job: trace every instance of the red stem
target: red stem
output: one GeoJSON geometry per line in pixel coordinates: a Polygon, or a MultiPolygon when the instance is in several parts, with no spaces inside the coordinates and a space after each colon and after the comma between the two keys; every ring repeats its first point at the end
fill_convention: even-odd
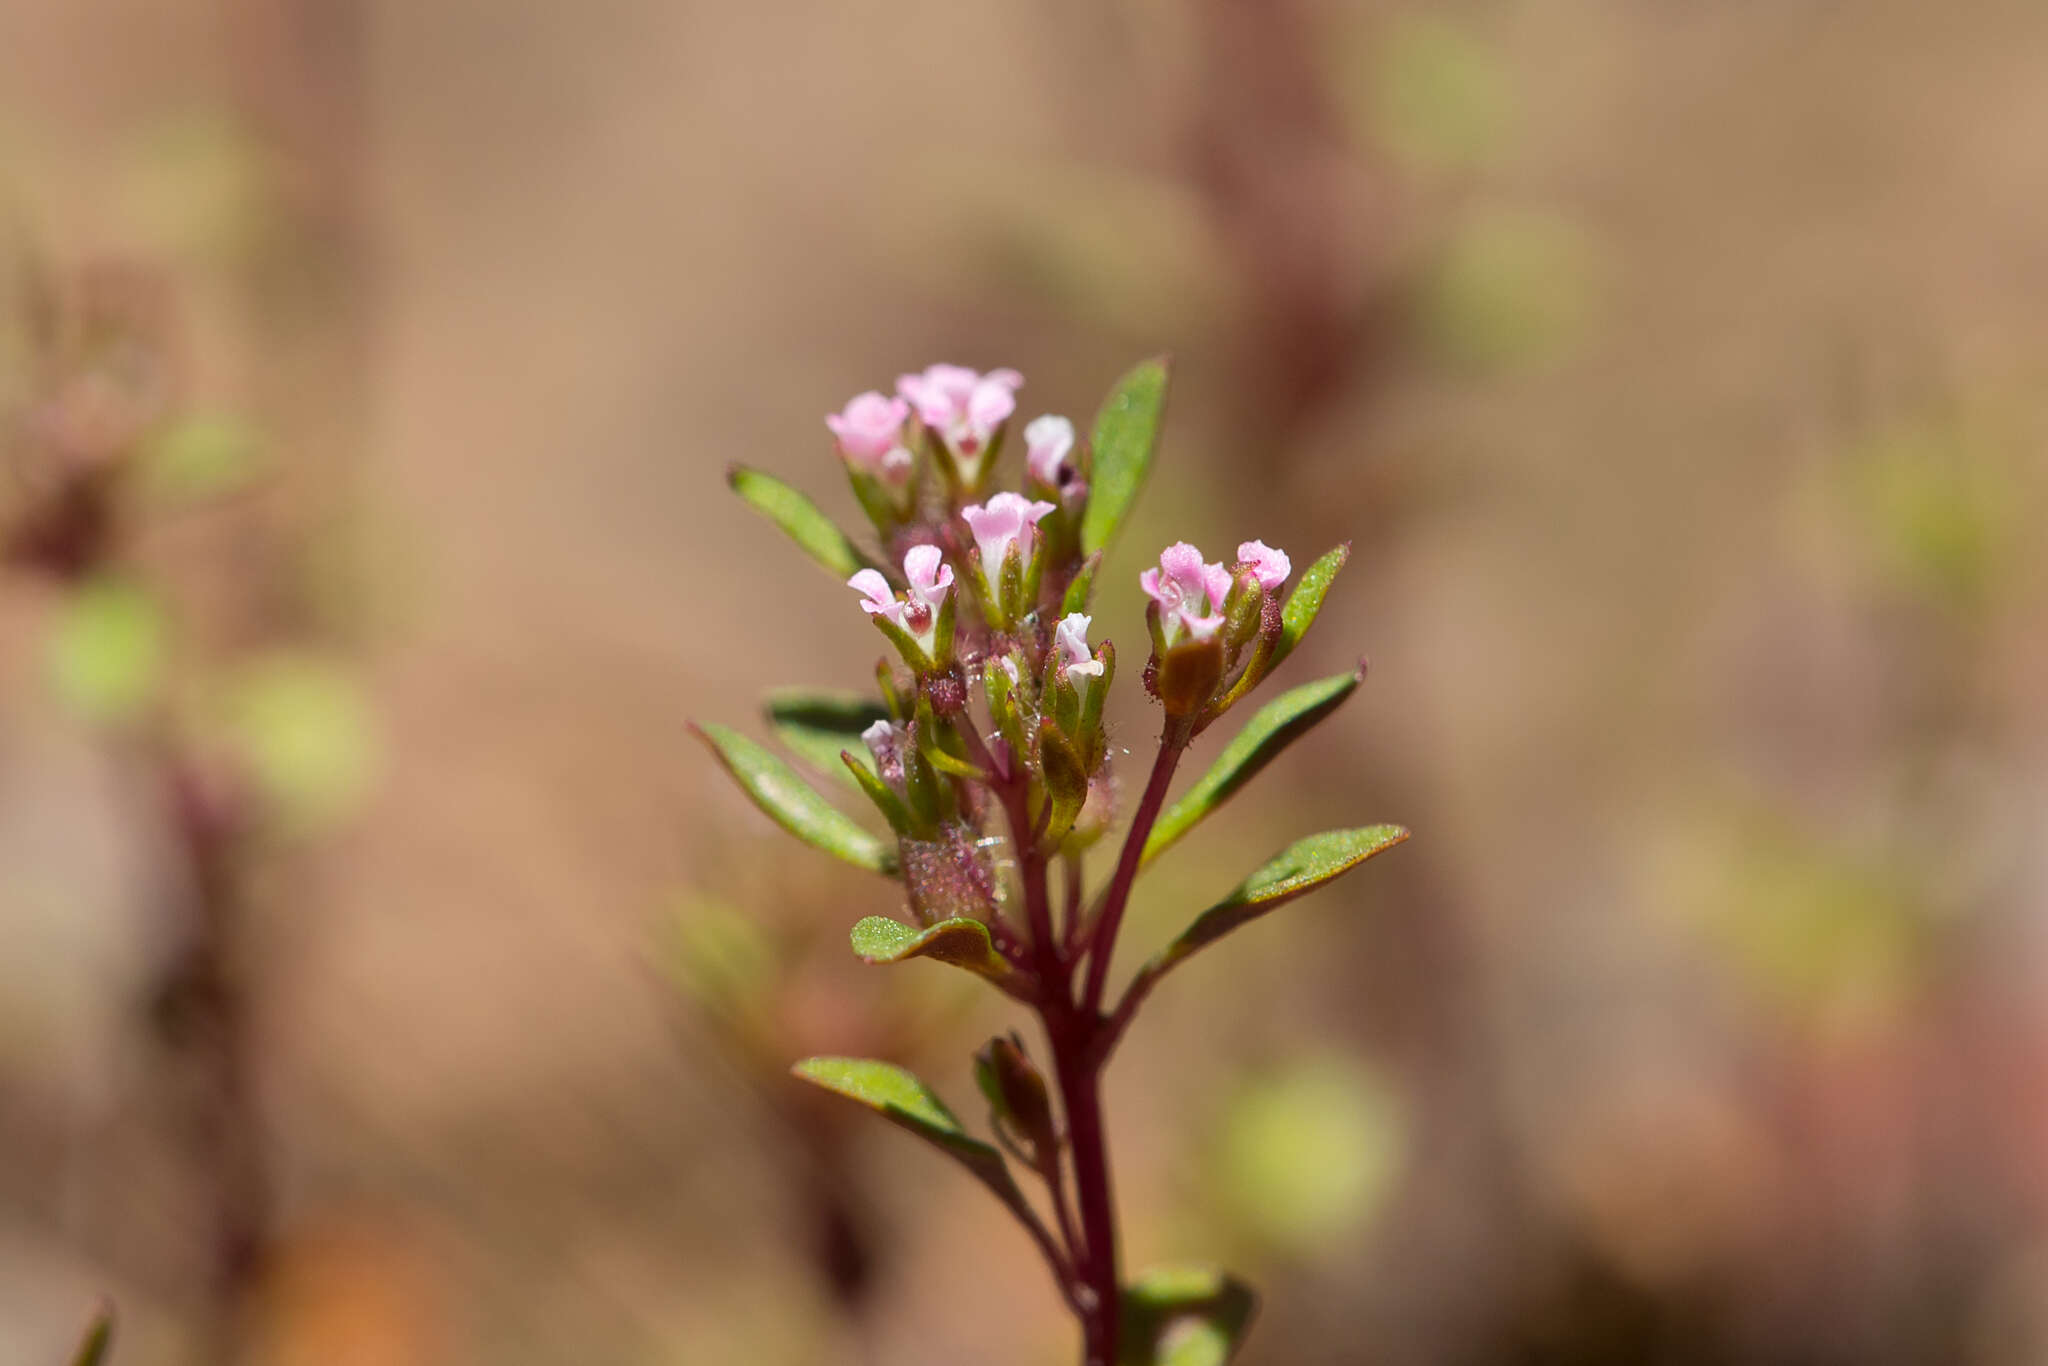
{"type": "Polygon", "coordinates": [[[1119,1250],[1114,1201],[1100,1098],[1100,1070],[1095,1043],[1096,1024],[1067,1006],[1046,1018],[1067,1125],[1082,1237],[1075,1258],[1081,1281],[1079,1301],[1084,1335],[1084,1366],[1112,1366],[1119,1332],[1120,1306],[1119,1250]]]}
{"type": "Polygon", "coordinates": [[[1189,740],[1189,724],[1185,718],[1169,717],[1146,789],[1120,854],[1097,925],[1090,936],[1087,984],[1081,1007],[1091,1020],[1099,1017],[1118,931],[1142,858],[1145,843],[1162,810],[1172,777],[1189,740]]]}

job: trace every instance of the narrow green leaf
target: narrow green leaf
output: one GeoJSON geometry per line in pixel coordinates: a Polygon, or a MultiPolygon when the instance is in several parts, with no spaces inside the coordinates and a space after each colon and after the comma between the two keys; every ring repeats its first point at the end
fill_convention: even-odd
{"type": "Polygon", "coordinates": [[[858,867],[890,876],[896,872],[896,852],[827,802],[780,759],[762,747],[726,727],[715,725],[691,726],[714,752],[718,759],[762,811],[799,839],[858,867]]]}
{"type": "Polygon", "coordinates": [[[1124,1288],[1119,1366],[1226,1366],[1241,1345],[1257,1309],[1257,1295],[1243,1280],[1210,1268],[1170,1267],[1151,1270],[1124,1288]]]}
{"type": "Polygon", "coordinates": [[[1262,708],[1229,743],[1201,779],[1160,817],[1148,838],[1142,855],[1146,863],[1160,854],[1231,797],[1283,751],[1342,704],[1358,686],[1363,674],[1355,672],[1322,679],[1293,689],[1262,708]]]}
{"type": "Polygon", "coordinates": [[[101,1366],[106,1361],[112,1342],[114,1327],[114,1311],[110,1305],[102,1305],[72,1359],[72,1366],[101,1366]]]}
{"type": "Polygon", "coordinates": [[[815,1057],[798,1062],[792,1069],[794,1076],[866,1106],[939,1149],[962,1164],[1011,1208],[1028,1208],[998,1149],[969,1135],[942,1101],[914,1073],[886,1062],[841,1057],[815,1057]]]}
{"type": "Polygon", "coordinates": [[[864,568],[879,567],[802,493],[766,473],[735,465],[728,472],[728,483],[738,495],[777,524],[795,543],[830,573],[843,580],[864,568]]]}
{"type": "Polygon", "coordinates": [[[861,734],[877,721],[889,719],[884,704],[857,694],[784,690],[770,695],[765,707],[771,725],[785,746],[820,772],[847,776],[840,754],[850,750],[858,761],[866,762],[867,751],[861,734]]]}
{"type": "Polygon", "coordinates": [[[853,951],[869,964],[889,964],[923,956],[960,967],[1001,985],[1016,975],[1012,964],[996,950],[984,923],[968,917],[953,918],[925,928],[917,928],[885,916],[869,916],[856,923],[850,935],[853,951]]]}
{"type": "Polygon", "coordinates": [[[1351,543],[1346,542],[1329,551],[1304,571],[1283,608],[1281,632],[1265,667],[1267,672],[1278,666],[1293,650],[1316,619],[1331,584],[1348,559],[1351,543]]]}
{"type": "Polygon", "coordinates": [[[1097,415],[1092,437],[1093,463],[1087,502],[1081,525],[1081,545],[1084,555],[1101,550],[1112,540],[1131,509],[1147,475],[1162,418],[1169,377],[1169,364],[1164,356],[1142,362],[1119,379],[1097,415]]]}
{"type": "Polygon", "coordinates": [[[1296,842],[1249,876],[1228,897],[1203,912],[1146,970],[1155,975],[1243,924],[1262,915],[1341,876],[1369,858],[1407,839],[1409,831],[1392,824],[1324,832],[1296,842]]]}

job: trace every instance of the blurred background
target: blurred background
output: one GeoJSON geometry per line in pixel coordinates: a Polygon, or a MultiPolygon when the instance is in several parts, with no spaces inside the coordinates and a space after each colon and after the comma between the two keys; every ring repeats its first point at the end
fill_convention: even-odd
{"type": "MultiPolygon", "coordinates": [[[[2044,1363],[2048,1358],[2048,587],[2037,528],[2048,505],[2048,15],[2035,0],[1053,1],[842,6],[518,0],[0,0],[0,519],[14,559],[0,579],[0,1358],[59,1362],[101,1296],[121,1308],[117,1363],[1061,1363],[1073,1333],[1027,1244],[978,1190],[894,1130],[795,1093],[786,1062],[816,1050],[898,1056],[978,1118],[966,1054],[1012,1013],[936,968],[863,969],[843,933],[890,899],[768,827],[687,736],[692,715],[747,725],[774,686],[862,687],[878,649],[851,598],[728,498],[720,472],[743,458],[853,514],[820,417],[931,360],[1023,370],[1022,413],[1087,414],[1123,368],[1162,349],[1178,362],[1162,463],[1107,576],[1097,630],[1140,638],[1136,569],[1168,539],[1356,550],[1294,680],[1373,660],[1367,688],[1140,891],[1126,962],[1302,831],[1395,819],[1413,842],[1188,969],[1156,997],[1110,1076],[1129,1261],[1219,1260],[1266,1293],[1244,1363],[2044,1363]]],[[[1127,695],[1121,743],[1147,750],[1154,718],[1127,695]]]]}

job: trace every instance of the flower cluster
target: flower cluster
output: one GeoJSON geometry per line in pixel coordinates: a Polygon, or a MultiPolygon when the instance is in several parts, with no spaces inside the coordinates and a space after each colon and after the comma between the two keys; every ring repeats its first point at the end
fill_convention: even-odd
{"type": "MultiPolygon", "coordinates": [[[[719,727],[703,733],[758,805],[795,834],[855,865],[900,879],[911,924],[873,917],[854,927],[854,949],[870,963],[926,956],[975,972],[1040,1015],[1056,1064],[1061,1122],[1054,1122],[1048,1086],[1015,1037],[994,1039],[976,1061],[998,1140],[1046,1182],[1060,1227],[1052,1231],[1018,1195],[997,1154],[927,1132],[984,1179],[1033,1234],[1083,1327],[1087,1362],[1106,1366],[1119,1339],[1121,1287],[1096,1086],[1114,1043],[1161,973],[1236,925],[1345,871],[1406,835],[1391,825],[1325,833],[1290,848],[1137,975],[1112,1007],[1104,994],[1119,928],[1140,868],[1346,698],[1360,679],[1352,671],[1288,692],[1261,710],[1202,783],[1169,810],[1166,799],[1180,759],[1197,736],[1257,687],[1302,638],[1348,550],[1340,546],[1296,576],[1288,554],[1254,538],[1213,563],[1186,541],[1167,546],[1122,601],[1144,607],[1149,643],[1142,679],[1163,712],[1159,746],[1105,883],[1092,894],[1084,886],[1087,852],[1115,826],[1122,803],[1104,718],[1117,671],[1117,649],[1096,634],[1095,590],[1102,559],[1148,470],[1167,383],[1164,363],[1147,361],[1122,379],[1084,442],[1071,419],[1046,413],[1025,424],[1017,479],[1003,487],[1004,451],[1024,380],[1018,372],[937,365],[899,378],[894,396],[865,391],[824,420],[877,547],[864,550],[793,489],[758,471],[734,470],[733,487],[860,595],[857,603],[891,648],[877,669],[878,699],[815,698],[778,716],[778,729],[805,754],[827,745],[889,828],[890,840],[870,835],[759,746],[719,727]]],[[[885,1064],[813,1058],[798,1074],[905,1120],[922,1084],[885,1064]]]]}

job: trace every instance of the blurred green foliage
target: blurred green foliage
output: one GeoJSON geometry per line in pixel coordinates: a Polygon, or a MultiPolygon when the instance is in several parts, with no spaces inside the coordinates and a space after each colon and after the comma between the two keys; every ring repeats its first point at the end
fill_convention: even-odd
{"type": "Polygon", "coordinates": [[[333,663],[310,654],[281,650],[258,655],[241,666],[227,691],[224,716],[228,739],[287,829],[302,832],[323,828],[352,814],[371,788],[382,762],[373,712],[356,681],[333,663]]]}
{"type": "Polygon", "coordinates": [[[154,501],[174,505],[197,503],[239,492],[261,473],[263,447],[257,432],[245,421],[226,415],[198,415],[172,422],[146,442],[140,454],[139,475],[144,493],[154,501]]]}
{"type": "Polygon", "coordinates": [[[1485,376],[1558,360],[1584,333],[1594,305],[1594,254],[1582,231],[1557,215],[1524,210],[1492,210],[1478,213],[1456,230],[1420,286],[1417,321],[1422,339],[1440,360],[1455,369],[1485,376]]]}
{"type": "Polygon", "coordinates": [[[1418,170],[1455,170],[1491,163],[1505,146],[1513,112],[1509,77],[1489,44],[1456,20],[1433,14],[1412,14],[1396,17],[1376,39],[1364,115],[1368,132],[1399,161],[1418,170]]]}
{"type": "Polygon", "coordinates": [[[140,586],[122,579],[104,578],[86,582],[71,591],[61,604],[47,639],[47,668],[52,687],[61,702],[86,721],[98,724],[120,724],[136,720],[152,703],[161,691],[168,647],[168,628],[160,602],[140,586]]]}
{"type": "Polygon", "coordinates": [[[2016,442],[1985,415],[1965,407],[1908,416],[1870,433],[1852,450],[1850,494],[1883,571],[1895,585],[1963,615],[1981,609],[2010,578],[2028,505],[2012,452],[2016,442]]]}
{"type": "Polygon", "coordinates": [[[1235,1221],[1254,1237],[1287,1247],[1305,1247],[1352,1229],[1370,1219],[1393,1188],[1405,1158],[1407,1131],[1405,1106],[1389,1084],[1351,1058],[1333,1055],[1299,1059],[1246,1081],[1228,1100],[1215,1156],[1215,1184],[1235,1221]]]}

